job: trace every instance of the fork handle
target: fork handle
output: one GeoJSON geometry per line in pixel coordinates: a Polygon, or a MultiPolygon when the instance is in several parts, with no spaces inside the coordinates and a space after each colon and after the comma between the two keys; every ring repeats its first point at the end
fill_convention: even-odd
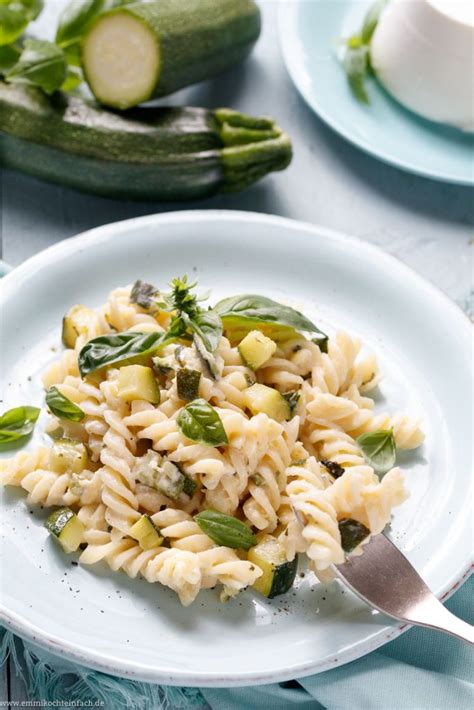
{"type": "Polygon", "coordinates": [[[419,625],[442,631],[474,645],[474,626],[462,620],[450,612],[434,595],[430,595],[418,603],[405,618],[401,619],[410,623],[419,625]]]}

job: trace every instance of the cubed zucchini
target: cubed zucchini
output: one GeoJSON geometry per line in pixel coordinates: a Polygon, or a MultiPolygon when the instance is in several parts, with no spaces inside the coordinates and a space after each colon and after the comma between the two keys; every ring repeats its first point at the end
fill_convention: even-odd
{"type": "Polygon", "coordinates": [[[86,446],[80,442],[62,438],[55,441],[51,451],[49,464],[51,469],[58,474],[69,473],[79,473],[87,468],[88,460],[88,454],[86,446]]]}
{"type": "Polygon", "coordinates": [[[74,348],[76,343],[77,338],[81,335],[88,335],[91,319],[96,317],[95,311],[83,305],[74,305],[63,318],[62,333],[62,341],[67,348],[74,348]]]}
{"type": "Polygon", "coordinates": [[[143,400],[155,404],[160,404],[160,390],[152,369],[148,367],[140,365],[131,365],[120,368],[118,382],[118,393],[121,398],[127,402],[138,400],[143,400]]]}
{"type": "Polygon", "coordinates": [[[196,482],[179,468],[176,464],[163,458],[157,453],[153,451],[148,451],[146,455],[137,460],[133,470],[133,474],[138,481],[146,485],[159,491],[166,496],[175,500],[183,493],[191,498],[196,490],[197,486],[196,482]]]}
{"type": "Polygon", "coordinates": [[[296,575],[298,562],[297,556],[291,561],[287,561],[284,549],[278,540],[270,535],[265,535],[257,545],[249,550],[248,555],[248,560],[257,566],[262,570],[263,574],[254,582],[253,587],[264,596],[268,598],[272,598],[285,593],[292,587],[296,575]]]}
{"type": "Polygon", "coordinates": [[[175,369],[170,363],[170,358],[156,356],[152,358],[152,363],[154,372],[160,377],[167,377],[174,374],[175,369]]]}
{"type": "Polygon", "coordinates": [[[275,352],[277,346],[275,342],[257,330],[248,333],[244,339],[239,344],[238,349],[241,356],[246,365],[255,371],[269,360],[275,352]]]}
{"type": "Polygon", "coordinates": [[[70,553],[76,551],[83,540],[84,526],[73,511],[67,508],[62,508],[52,513],[46,521],[45,525],[50,533],[59,543],[65,552],[70,553]]]}
{"type": "Polygon", "coordinates": [[[271,418],[279,422],[289,420],[291,416],[291,412],[289,404],[279,391],[268,386],[257,383],[248,388],[244,393],[245,404],[252,414],[264,413],[271,418]]]}
{"type": "Polygon", "coordinates": [[[143,550],[149,550],[160,546],[163,542],[163,537],[159,529],[155,525],[149,515],[142,515],[142,517],[130,528],[129,533],[131,537],[138,541],[143,550]]]}
{"type": "Polygon", "coordinates": [[[183,401],[190,402],[199,397],[199,386],[201,378],[201,371],[191,369],[182,368],[178,369],[176,381],[178,397],[183,401]]]}

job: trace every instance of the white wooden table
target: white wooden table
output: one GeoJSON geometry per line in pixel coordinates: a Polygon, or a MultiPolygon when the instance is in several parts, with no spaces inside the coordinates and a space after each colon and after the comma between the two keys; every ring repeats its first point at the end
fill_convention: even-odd
{"type": "MultiPolygon", "coordinates": [[[[294,147],[294,161],[286,172],[273,175],[244,194],[223,196],[199,203],[173,204],[120,202],[87,196],[5,171],[1,175],[1,246],[4,260],[16,266],[35,253],[63,239],[95,226],[140,215],[180,209],[209,208],[248,210],[281,215],[318,224],[366,239],[399,258],[439,287],[469,313],[473,314],[472,261],[474,242],[474,201],[472,189],[440,183],[401,172],[367,156],[341,139],[312,114],[291,84],[282,61],[277,41],[276,20],[277,0],[263,0],[264,33],[252,57],[246,64],[212,81],[177,94],[171,101],[212,107],[230,106],[249,113],[273,115],[291,135],[294,147]]],[[[4,668],[0,672],[0,700],[21,700],[27,698],[22,684],[4,668]]]]}

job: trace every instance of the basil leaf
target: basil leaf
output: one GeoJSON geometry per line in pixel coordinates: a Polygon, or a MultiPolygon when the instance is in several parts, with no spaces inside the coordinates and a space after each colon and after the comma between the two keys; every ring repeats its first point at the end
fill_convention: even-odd
{"type": "Polygon", "coordinates": [[[27,437],[32,433],[36,422],[39,416],[41,410],[39,408],[27,406],[23,406],[11,409],[4,413],[0,418],[0,444],[6,444],[14,442],[27,437]]]}
{"type": "Polygon", "coordinates": [[[66,78],[66,61],[62,50],[54,44],[43,40],[30,39],[25,41],[25,47],[18,61],[6,75],[6,80],[13,83],[20,83],[34,85],[40,87],[45,93],[50,94],[61,87],[66,78]]]}
{"type": "Polygon", "coordinates": [[[81,376],[83,377],[90,373],[110,365],[137,357],[153,353],[160,347],[173,341],[167,333],[155,332],[151,333],[127,332],[122,333],[100,336],[89,341],[81,350],[79,354],[78,363],[81,376]]]}
{"type": "Polygon", "coordinates": [[[223,329],[221,318],[215,310],[210,309],[206,311],[201,311],[188,320],[193,332],[199,336],[205,347],[209,352],[213,353],[217,348],[222,337],[223,329]]]}
{"type": "Polygon", "coordinates": [[[193,517],[203,532],[209,536],[217,545],[232,548],[248,550],[257,543],[256,537],[248,527],[241,521],[233,517],[214,510],[205,510],[193,517]]]}
{"type": "Polygon", "coordinates": [[[2,74],[9,70],[18,60],[21,54],[21,50],[14,44],[0,46],[0,74],[2,74]]]}
{"type": "Polygon", "coordinates": [[[59,18],[55,41],[61,47],[66,47],[77,42],[81,39],[92,20],[104,9],[105,0],[72,0],[66,5],[59,18]]]}
{"type": "Polygon", "coordinates": [[[188,404],[179,414],[177,420],[177,424],[182,433],[189,439],[193,441],[217,447],[228,443],[227,436],[222,422],[217,412],[206,400],[199,398],[188,404]]]}
{"type": "Polygon", "coordinates": [[[60,88],[61,91],[66,92],[70,92],[77,88],[81,84],[83,80],[83,74],[81,69],[77,66],[68,66],[67,69],[66,77],[63,83],[60,88]]]}
{"type": "Polygon", "coordinates": [[[130,296],[130,302],[138,305],[144,309],[148,310],[155,306],[156,308],[156,298],[159,297],[159,292],[157,288],[151,284],[137,280],[134,284],[130,296]]]}
{"type": "Polygon", "coordinates": [[[77,422],[81,421],[85,415],[83,411],[77,405],[62,394],[56,386],[52,386],[48,391],[46,395],[46,403],[52,413],[61,419],[65,419],[77,422]]]}
{"type": "Polygon", "coordinates": [[[369,44],[371,40],[379,20],[382,11],[387,4],[387,0],[377,0],[369,9],[365,15],[361,32],[361,41],[365,44],[369,44]]]}
{"type": "Polygon", "coordinates": [[[338,525],[341,537],[341,547],[346,553],[350,553],[359,545],[371,534],[369,529],[365,525],[353,519],[343,519],[339,521],[338,525]]]}
{"type": "Polygon", "coordinates": [[[235,296],[221,300],[214,309],[220,316],[226,326],[226,321],[237,317],[239,321],[246,321],[251,325],[257,323],[282,325],[296,330],[314,332],[324,334],[308,319],[298,311],[290,307],[278,303],[269,298],[252,294],[235,296]]]}
{"type": "Polygon", "coordinates": [[[217,381],[220,377],[219,367],[215,357],[212,353],[208,351],[202,339],[198,335],[194,335],[193,339],[193,343],[200,361],[205,369],[206,373],[213,379],[217,381]]]}
{"type": "Polygon", "coordinates": [[[365,79],[369,69],[369,49],[367,45],[353,46],[349,44],[346,49],[343,64],[351,90],[356,98],[362,103],[369,104],[369,98],[365,88],[365,79]]]}
{"type": "Polygon", "coordinates": [[[44,5],[44,0],[14,0],[10,3],[6,2],[5,4],[9,4],[17,6],[20,5],[22,6],[28,20],[31,21],[37,18],[43,9],[44,5]]]}
{"type": "Polygon", "coordinates": [[[29,20],[24,10],[20,4],[16,3],[12,3],[9,5],[0,5],[0,45],[6,45],[10,44],[20,37],[28,25],[29,24],[29,20]]]}
{"type": "Polygon", "coordinates": [[[396,450],[395,441],[392,430],[377,430],[359,436],[356,440],[368,464],[379,474],[385,474],[394,466],[396,458],[396,450]]]}

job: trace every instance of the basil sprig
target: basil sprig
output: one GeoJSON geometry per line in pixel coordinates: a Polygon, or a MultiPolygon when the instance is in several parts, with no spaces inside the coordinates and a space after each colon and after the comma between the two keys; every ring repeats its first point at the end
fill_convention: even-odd
{"type": "Polygon", "coordinates": [[[81,377],[108,366],[134,358],[154,353],[161,347],[173,341],[167,333],[155,332],[151,333],[128,332],[101,336],[92,339],[82,348],[79,354],[78,363],[81,377]]]}
{"type": "Polygon", "coordinates": [[[321,340],[326,340],[327,336],[313,323],[298,311],[288,306],[280,304],[269,298],[253,294],[247,294],[227,298],[222,300],[215,306],[215,310],[221,318],[225,328],[236,329],[244,331],[256,328],[260,325],[275,327],[282,326],[286,329],[311,332],[319,334],[321,340]]]}
{"type": "Polygon", "coordinates": [[[23,406],[11,409],[4,413],[0,418],[0,445],[10,444],[21,440],[27,437],[33,432],[35,424],[39,416],[41,409],[29,406],[23,406]]]}
{"type": "Polygon", "coordinates": [[[222,421],[216,411],[205,399],[199,398],[187,404],[179,414],[177,420],[177,424],[182,433],[190,440],[216,447],[229,443],[222,421]]]}
{"type": "Polygon", "coordinates": [[[181,278],[176,278],[171,281],[171,293],[162,293],[153,285],[139,280],[135,282],[130,295],[131,302],[139,305],[146,310],[153,311],[159,308],[173,314],[169,329],[169,335],[178,339],[191,340],[197,336],[208,352],[213,353],[217,348],[221,339],[223,330],[221,319],[217,313],[211,309],[206,310],[200,307],[199,302],[208,299],[208,294],[197,296],[192,292],[197,282],[189,283],[186,275],[181,278]]]}
{"type": "Polygon", "coordinates": [[[52,413],[60,419],[65,419],[76,422],[81,421],[85,415],[82,409],[68,398],[62,394],[56,386],[51,386],[47,392],[46,397],[46,403],[52,413]]]}
{"type": "Polygon", "coordinates": [[[257,543],[256,537],[248,527],[241,521],[233,517],[214,510],[205,510],[193,517],[203,532],[209,536],[217,545],[238,549],[243,549],[248,550],[257,543]]]}
{"type": "Polygon", "coordinates": [[[204,310],[199,305],[199,301],[207,299],[208,293],[198,297],[191,290],[196,287],[196,282],[188,283],[187,275],[182,277],[174,279],[171,283],[172,290],[171,294],[164,296],[165,302],[171,310],[176,313],[170,325],[170,332],[177,336],[191,339],[194,335],[199,338],[208,352],[214,352],[218,347],[223,331],[222,323],[218,314],[212,309],[204,310]]]}
{"type": "Polygon", "coordinates": [[[365,86],[365,79],[371,70],[370,53],[370,43],[378,22],[381,13],[387,3],[387,0],[377,0],[369,9],[364,18],[360,32],[352,36],[345,41],[346,46],[343,61],[344,70],[345,70],[349,85],[354,95],[361,103],[368,104],[369,98],[365,86]]]}
{"type": "Polygon", "coordinates": [[[51,94],[62,86],[67,76],[67,64],[63,51],[53,43],[45,40],[29,39],[24,42],[24,48],[19,59],[7,73],[5,77],[8,82],[27,84],[37,86],[47,94],[51,94]]]}
{"type": "Polygon", "coordinates": [[[396,448],[394,436],[392,430],[377,430],[359,436],[356,440],[368,464],[379,474],[385,474],[395,465],[396,457],[396,448]]]}

